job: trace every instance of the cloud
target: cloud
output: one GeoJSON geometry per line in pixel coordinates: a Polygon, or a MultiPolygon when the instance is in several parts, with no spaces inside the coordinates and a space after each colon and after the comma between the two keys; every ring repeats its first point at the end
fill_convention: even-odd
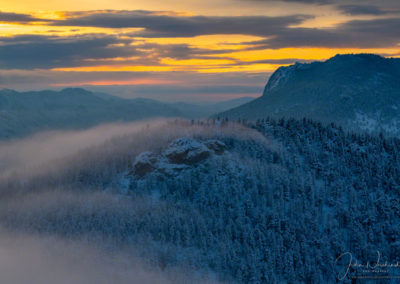
{"type": "MultiPolygon", "coordinates": [[[[78,283],[144,283],[215,283],[216,274],[197,261],[200,250],[195,247],[187,248],[172,241],[160,242],[153,228],[163,227],[161,216],[169,217],[170,211],[178,212],[172,218],[183,216],[188,211],[165,200],[154,198],[154,194],[132,195],[120,194],[122,189],[113,185],[121,171],[128,169],[135,156],[144,151],[164,148],[172,141],[182,136],[209,139],[216,136],[255,141],[261,145],[269,145],[269,141],[262,135],[251,129],[232,124],[223,128],[197,125],[193,125],[188,121],[177,122],[159,121],[160,122],[102,126],[84,131],[54,132],[47,136],[41,135],[4,143],[0,155],[19,156],[21,151],[26,153],[25,161],[33,163],[36,171],[42,172],[42,176],[29,180],[29,173],[15,173],[10,183],[0,182],[0,274],[2,284],[27,283],[78,283]],[[92,173],[97,180],[104,182],[98,191],[90,181],[92,173]],[[47,156],[50,165],[44,166],[37,159],[41,155],[47,156]],[[77,149],[82,147],[91,147],[77,154],[77,149]],[[66,148],[75,148],[69,150],[65,153],[66,148]],[[60,164],[64,169],[58,169],[60,164]],[[59,151],[64,152],[60,157],[59,151]],[[148,226],[143,227],[144,221],[148,226]]],[[[21,168],[26,165],[21,161],[21,168]]]]}
{"type": "MultiPolygon", "coordinates": [[[[130,36],[155,37],[190,37],[202,35],[229,34],[238,34],[265,37],[265,48],[274,48],[306,46],[315,47],[352,47],[365,48],[384,47],[396,45],[400,40],[398,29],[399,23],[399,18],[370,19],[366,20],[353,20],[343,23],[332,28],[313,28],[293,27],[313,17],[309,15],[296,15],[277,17],[251,16],[224,17],[198,16],[187,17],[158,15],[140,11],[124,11],[120,12],[99,12],[54,22],[54,25],[66,25],[116,28],[144,28],[144,30],[130,36]],[[377,40],[371,41],[371,37],[377,40]]],[[[383,10],[370,6],[342,5],[342,9],[346,9],[353,13],[383,13],[383,10]]],[[[182,46],[179,51],[187,52],[191,48],[182,46]]]]}
{"type": "MultiPolygon", "coordinates": [[[[357,5],[361,6],[365,5],[370,7],[372,3],[375,4],[378,2],[381,7],[391,6],[393,5],[398,6],[399,3],[398,0],[382,0],[378,1],[374,0],[362,0],[364,1],[356,0],[280,0],[278,1],[286,2],[290,2],[306,4],[312,4],[333,5],[357,5]]],[[[250,0],[253,1],[257,1],[269,3],[276,0],[250,0]]]]}
{"type": "Polygon", "coordinates": [[[276,36],[260,41],[248,42],[245,44],[254,45],[248,49],[262,49],[273,48],[275,49],[289,47],[315,47],[338,48],[384,48],[397,46],[400,42],[400,18],[386,18],[384,19],[360,20],[353,20],[339,25],[333,28],[328,28],[322,29],[297,27],[299,28],[289,28],[282,30],[276,36]]]}
{"type": "MultiPolygon", "coordinates": [[[[333,2],[333,0],[280,0],[282,1],[291,2],[295,2],[308,4],[312,4],[316,3],[321,4],[329,4],[333,2]]],[[[259,0],[262,1],[264,0],[259,0]]]]}
{"type": "Polygon", "coordinates": [[[0,68],[7,69],[24,69],[47,68],[70,66],[80,66],[86,59],[100,59],[117,57],[126,57],[133,56],[139,53],[135,48],[129,45],[132,40],[123,39],[112,35],[99,34],[95,35],[69,36],[68,37],[33,35],[21,35],[10,37],[0,37],[0,68]]]}
{"type": "MultiPolygon", "coordinates": [[[[50,131],[37,134],[28,138],[17,140],[10,142],[0,142],[0,154],[2,158],[0,162],[0,179],[4,173],[6,176],[9,172],[30,170],[33,172],[43,172],[50,171],[46,164],[53,162],[53,168],[56,163],[53,161],[63,159],[87,148],[93,148],[104,143],[113,137],[140,132],[145,123],[136,123],[126,124],[106,124],[86,130],[76,131],[50,131]]],[[[155,125],[162,123],[157,121],[152,123],[155,125]]]]}
{"type": "Polygon", "coordinates": [[[353,15],[384,15],[389,13],[393,11],[384,10],[377,6],[371,5],[339,5],[337,8],[346,14],[353,15]]]}
{"type": "Polygon", "coordinates": [[[377,6],[377,1],[373,0],[366,0],[362,1],[354,0],[237,0],[244,2],[263,3],[266,5],[277,2],[286,3],[287,6],[294,3],[301,4],[305,4],[311,6],[317,6],[321,5],[330,6],[335,8],[345,14],[353,16],[365,15],[380,16],[393,13],[399,13],[400,6],[398,0],[381,0],[377,6]]]}
{"type": "Polygon", "coordinates": [[[49,20],[36,18],[28,14],[20,14],[16,13],[2,12],[0,10],[0,22],[20,23],[39,22],[44,22],[49,20]]]}
{"type": "MultiPolygon", "coordinates": [[[[320,5],[351,5],[358,6],[356,5],[364,6],[362,5],[370,6],[369,3],[375,3],[378,1],[372,0],[366,0],[362,1],[356,0],[242,0],[240,1],[255,2],[262,2],[266,4],[269,4],[273,2],[280,2],[297,3],[301,4],[320,5]],[[359,3],[362,2],[362,4],[359,3]]],[[[378,5],[385,6],[390,5],[395,4],[393,5],[398,5],[398,1],[396,0],[380,0],[378,5]]]]}
{"type": "MultiPolygon", "coordinates": [[[[44,35],[22,35],[7,37],[0,37],[0,70],[0,84],[8,86],[18,81],[26,84],[31,83],[39,85],[45,81],[60,85],[64,83],[70,86],[74,79],[79,85],[87,82],[105,80],[123,80],[127,81],[154,73],[132,72],[74,72],[70,75],[65,72],[53,72],[36,71],[37,74],[22,72],[22,70],[50,69],[55,68],[103,65],[146,66],[166,66],[165,58],[180,60],[195,59],[225,59],[224,63],[217,64],[217,69],[229,66],[241,66],[251,64],[289,64],[302,59],[292,59],[274,60],[264,59],[245,62],[231,58],[229,53],[252,50],[275,49],[290,47],[360,48],[385,48],[397,46],[400,41],[400,18],[391,17],[357,20],[353,20],[328,28],[308,28],[297,26],[315,16],[305,15],[277,16],[273,17],[259,16],[183,16],[177,13],[169,12],[135,11],[107,11],[91,11],[65,12],[66,20],[52,20],[47,25],[58,26],[70,26],[74,29],[84,27],[122,28],[109,33],[86,34],[66,36],[44,35]],[[231,49],[210,49],[191,46],[190,37],[217,34],[235,34],[257,36],[264,39],[256,41],[237,43],[243,46],[237,49],[234,43],[231,49]],[[150,43],[136,37],[188,37],[186,44],[164,44],[150,43]],[[135,32],[126,32],[123,28],[142,28],[135,32]],[[232,63],[225,63],[228,59],[232,63]],[[4,72],[7,68],[11,72],[4,72]]],[[[370,5],[368,1],[361,5],[348,2],[339,1],[334,4],[347,13],[376,15],[395,11],[395,2],[385,1],[389,5],[378,6],[370,5]]],[[[10,19],[21,20],[31,20],[36,18],[30,15],[6,13],[10,19]]],[[[299,1],[294,2],[311,3],[328,3],[329,1],[299,1]]],[[[173,75],[162,74],[169,80],[173,75]]]]}
{"type": "Polygon", "coordinates": [[[159,62],[161,58],[188,59],[211,59],[215,58],[220,59],[224,58],[214,56],[232,51],[228,49],[220,50],[205,49],[192,47],[187,44],[171,44],[139,43],[135,45],[129,45],[136,40],[126,35],[122,38],[117,36],[104,34],[85,34],[87,35],[71,36],[31,35],[21,35],[10,37],[0,37],[0,69],[47,69],[69,67],[103,65],[121,65],[121,61],[113,60],[116,58],[127,58],[122,62],[131,66],[144,65],[161,65],[159,62]]]}
{"type": "MultiPolygon", "coordinates": [[[[280,2],[297,3],[302,4],[321,5],[327,5],[335,3],[335,0],[241,0],[239,1],[251,2],[255,3],[256,2],[261,3],[265,3],[266,5],[270,4],[274,2],[280,2]]],[[[339,1],[341,0],[336,0],[336,2],[339,1]]],[[[347,0],[342,0],[345,1],[347,0]]]]}
{"type": "Polygon", "coordinates": [[[239,64],[275,64],[280,65],[293,64],[297,62],[302,63],[306,63],[311,62],[316,60],[307,60],[296,58],[287,58],[285,59],[267,59],[250,61],[238,63],[239,64]]]}
{"type": "Polygon", "coordinates": [[[201,35],[230,34],[242,34],[261,35],[265,36],[275,34],[285,27],[302,23],[304,20],[312,18],[312,16],[304,15],[296,15],[276,17],[258,16],[237,16],[233,17],[229,16],[222,17],[206,16],[177,16],[161,15],[143,11],[116,11],[112,12],[100,12],[76,17],[68,18],[65,20],[54,21],[52,25],[61,26],[98,27],[107,28],[143,28],[146,30],[134,34],[137,36],[154,37],[191,37],[201,35]]]}
{"type": "Polygon", "coordinates": [[[167,283],[172,283],[164,272],[164,274],[157,271],[152,271],[137,259],[134,259],[131,255],[116,252],[108,253],[100,251],[89,245],[84,243],[68,241],[63,239],[51,238],[46,238],[25,234],[18,234],[6,232],[1,229],[0,248],[0,268],[1,282],[5,284],[26,283],[37,283],[46,284],[57,283],[61,284],[74,283],[78,284],[93,283],[130,283],[134,284],[167,283]]]}

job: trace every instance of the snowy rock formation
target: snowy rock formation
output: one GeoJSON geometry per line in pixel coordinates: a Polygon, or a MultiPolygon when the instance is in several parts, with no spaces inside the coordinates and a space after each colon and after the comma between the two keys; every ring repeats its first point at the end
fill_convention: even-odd
{"type": "Polygon", "coordinates": [[[214,155],[222,155],[226,149],[226,145],[222,142],[218,140],[211,140],[201,141],[190,138],[180,138],[171,142],[166,149],[159,154],[152,152],[145,152],[140,154],[136,159],[132,166],[131,174],[139,178],[143,177],[151,172],[155,171],[169,175],[174,175],[185,169],[202,162],[214,155]]]}

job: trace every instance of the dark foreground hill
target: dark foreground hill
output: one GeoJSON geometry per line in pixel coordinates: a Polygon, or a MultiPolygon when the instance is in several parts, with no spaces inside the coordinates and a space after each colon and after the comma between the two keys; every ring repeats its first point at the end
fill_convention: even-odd
{"type": "Polygon", "coordinates": [[[266,86],[262,97],[244,105],[220,114],[221,117],[238,118],[255,120],[268,116],[277,118],[286,117],[300,118],[304,117],[317,120],[326,123],[334,122],[348,129],[359,131],[364,130],[376,132],[384,132],[400,136],[400,59],[391,59],[369,54],[356,54],[354,55],[338,55],[324,62],[318,62],[293,65],[279,68],[270,78],[266,86]]]}
{"type": "MultiPolygon", "coordinates": [[[[309,120],[279,120],[267,119],[250,128],[238,125],[178,122],[161,123],[139,131],[125,131],[125,135],[116,137],[101,145],[88,147],[78,153],[29,170],[24,167],[9,174],[4,168],[0,175],[0,226],[13,231],[46,235],[55,235],[69,239],[83,238],[104,248],[121,249],[133,248],[156,269],[166,271],[184,265],[202,273],[210,273],[220,280],[242,283],[335,283],[343,276],[345,283],[351,283],[353,276],[365,276],[363,269],[353,268],[345,275],[350,255],[340,256],[348,251],[358,263],[376,262],[379,251],[382,262],[397,263],[400,255],[400,140],[368,135],[349,134],[334,125],[325,126],[309,120]]],[[[8,151],[8,161],[13,161],[10,149],[20,158],[18,144],[0,149],[0,153],[8,151]]],[[[378,276],[398,275],[397,267],[385,272],[379,272],[378,276]]]]}

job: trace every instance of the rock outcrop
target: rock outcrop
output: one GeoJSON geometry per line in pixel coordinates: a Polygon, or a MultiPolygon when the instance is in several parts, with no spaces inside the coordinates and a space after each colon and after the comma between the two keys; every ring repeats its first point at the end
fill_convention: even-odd
{"type": "Polygon", "coordinates": [[[226,145],[221,141],[212,139],[204,141],[200,141],[190,138],[180,138],[171,142],[166,149],[159,154],[156,154],[152,152],[145,152],[138,155],[133,164],[131,174],[138,178],[142,178],[146,175],[155,171],[167,175],[174,175],[191,166],[198,164],[215,155],[222,155],[226,149],[226,145]]]}

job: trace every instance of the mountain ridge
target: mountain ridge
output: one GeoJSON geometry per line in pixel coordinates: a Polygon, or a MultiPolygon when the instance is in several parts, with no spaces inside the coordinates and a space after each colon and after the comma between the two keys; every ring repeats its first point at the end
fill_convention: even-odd
{"type": "Polygon", "coordinates": [[[215,113],[229,109],[249,100],[231,100],[213,104],[201,105],[160,102],[152,99],[140,98],[127,99],[103,93],[96,93],[80,88],[67,88],[59,91],[48,90],[23,92],[7,89],[0,90],[0,139],[6,139],[25,136],[41,131],[60,129],[83,129],[103,123],[132,121],[153,118],[165,118],[177,117],[191,119],[210,116],[215,113]]]}
{"type": "Polygon", "coordinates": [[[278,68],[270,78],[261,97],[244,105],[222,113],[217,116],[236,119],[240,118],[252,120],[261,119],[268,116],[277,118],[286,117],[300,118],[305,117],[318,120],[324,123],[334,122],[351,130],[374,132],[383,132],[396,135],[400,134],[400,105],[400,59],[394,58],[386,58],[372,54],[346,54],[344,55],[337,55],[323,62],[299,63],[285,67],[278,68]]]}

